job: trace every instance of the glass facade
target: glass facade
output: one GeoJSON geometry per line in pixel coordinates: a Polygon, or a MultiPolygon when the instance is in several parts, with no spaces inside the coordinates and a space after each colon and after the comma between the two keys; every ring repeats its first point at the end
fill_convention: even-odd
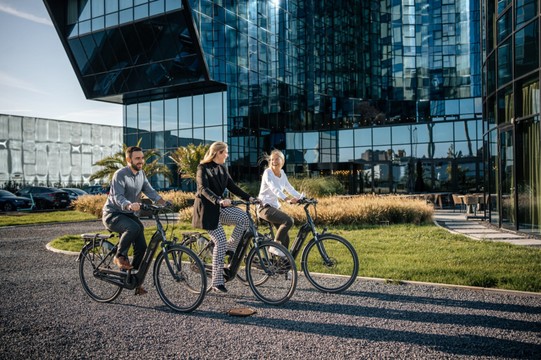
{"type": "Polygon", "coordinates": [[[79,123],[47,119],[0,114],[0,184],[4,184],[10,181],[20,184],[51,186],[63,186],[88,184],[91,174],[100,169],[91,165],[103,158],[114,154],[122,150],[122,127],[79,123]]]}
{"type": "MultiPolygon", "coordinates": [[[[279,148],[286,153],[286,172],[302,176],[332,174],[341,178],[351,193],[374,192],[457,191],[479,190],[485,176],[482,160],[482,126],[480,23],[480,2],[465,0],[386,0],[370,1],[352,0],[336,2],[319,0],[234,1],[230,0],[68,0],[60,1],[44,0],[87,97],[124,104],[124,142],[131,144],[142,138],[144,147],[154,147],[165,153],[180,145],[225,140],[230,146],[230,171],[237,180],[258,180],[261,170],[257,161],[263,151],[279,148]]],[[[525,32],[523,44],[528,47],[529,32],[525,32]]],[[[532,65],[524,60],[524,69],[532,65]]]]}
{"type": "Polygon", "coordinates": [[[486,172],[487,196],[490,200],[487,212],[490,221],[497,225],[509,229],[541,234],[541,143],[540,110],[541,95],[539,90],[540,74],[540,0],[510,0],[506,1],[482,0],[483,33],[481,42],[483,51],[483,97],[485,158],[485,167],[491,170],[486,172]]]}

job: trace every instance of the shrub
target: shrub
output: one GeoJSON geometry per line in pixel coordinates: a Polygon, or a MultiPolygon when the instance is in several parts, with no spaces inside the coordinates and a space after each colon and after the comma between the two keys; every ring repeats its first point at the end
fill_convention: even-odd
{"type": "MultiPolygon", "coordinates": [[[[432,221],[433,207],[422,200],[410,199],[398,196],[359,195],[361,196],[344,196],[321,198],[318,202],[316,223],[327,225],[371,225],[408,223],[419,224],[428,223],[432,221]]],[[[305,214],[302,206],[293,205],[285,203],[282,207],[284,211],[294,218],[295,223],[299,224],[305,222],[305,214]]]]}
{"type": "MultiPolygon", "coordinates": [[[[419,200],[397,196],[359,195],[361,196],[337,196],[320,198],[318,202],[316,223],[319,225],[351,225],[355,226],[364,225],[398,224],[403,223],[424,224],[432,221],[433,210],[433,206],[427,203],[423,200],[419,200]]],[[[304,223],[306,219],[303,206],[282,203],[282,209],[293,218],[297,225],[304,223]]],[[[192,208],[184,208],[179,213],[179,219],[182,221],[191,222],[192,216],[192,208]]],[[[312,216],[314,216],[313,209],[312,210],[312,216]]]]}
{"type": "Polygon", "coordinates": [[[84,195],[77,198],[73,203],[74,209],[81,212],[92,214],[101,219],[102,213],[102,208],[105,203],[107,196],[106,194],[98,194],[96,195],[84,195]]]}
{"type": "MultiPolygon", "coordinates": [[[[106,201],[107,195],[103,194],[98,195],[84,195],[75,200],[73,204],[76,211],[78,211],[93,214],[101,219],[102,209],[106,201]]],[[[178,211],[187,207],[192,208],[194,200],[194,194],[180,191],[169,191],[165,192],[159,192],[160,195],[164,200],[172,202],[174,211],[178,211]]]]}

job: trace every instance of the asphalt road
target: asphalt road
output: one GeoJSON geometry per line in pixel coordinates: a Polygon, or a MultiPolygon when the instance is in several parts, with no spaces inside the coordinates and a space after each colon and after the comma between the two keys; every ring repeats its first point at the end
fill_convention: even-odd
{"type": "Polygon", "coordinates": [[[146,296],[136,296],[125,290],[114,303],[100,304],[92,301],[83,291],[79,282],[75,256],[49,252],[45,247],[50,240],[64,234],[77,234],[102,228],[100,222],[0,228],[0,359],[109,359],[133,357],[144,358],[213,359],[297,359],[422,358],[431,359],[454,358],[494,358],[541,359],[541,296],[413,284],[399,285],[361,279],[346,293],[339,295],[327,295],[312,289],[302,276],[294,298],[283,306],[275,307],[259,302],[239,281],[228,284],[229,292],[225,294],[209,293],[199,308],[191,314],[175,314],[161,302],[152,284],[151,273],[145,281],[149,292],[146,296]],[[243,318],[227,316],[228,309],[246,305],[258,311],[254,316],[243,318]]]}

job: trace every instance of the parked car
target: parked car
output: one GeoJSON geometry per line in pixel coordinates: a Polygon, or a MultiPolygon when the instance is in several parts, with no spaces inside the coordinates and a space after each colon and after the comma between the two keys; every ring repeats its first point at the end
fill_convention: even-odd
{"type": "Polygon", "coordinates": [[[0,210],[8,212],[12,211],[16,211],[20,209],[30,209],[32,206],[32,201],[25,197],[16,196],[16,195],[6,190],[0,190],[0,210]]]}
{"type": "Polygon", "coordinates": [[[84,187],[83,186],[83,190],[92,195],[101,194],[106,194],[109,192],[109,188],[108,186],[96,185],[92,185],[84,187]]]}
{"type": "Polygon", "coordinates": [[[85,191],[81,189],[77,188],[60,188],[60,190],[66,191],[68,194],[71,201],[77,200],[76,199],[80,196],[87,195],[89,194],[85,191]]]}
{"type": "Polygon", "coordinates": [[[70,199],[68,193],[59,189],[55,188],[37,186],[34,186],[21,189],[17,192],[17,195],[29,198],[33,200],[35,209],[50,209],[67,208],[70,204],[70,199]]]}

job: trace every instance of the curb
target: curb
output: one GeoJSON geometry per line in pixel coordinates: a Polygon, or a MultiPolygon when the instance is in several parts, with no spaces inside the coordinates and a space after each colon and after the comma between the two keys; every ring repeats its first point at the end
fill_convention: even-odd
{"type": "Polygon", "coordinates": [[[462,290],[468,290],[495,293],[508,294],[524,296],[530,296],[541,297],[541,293],[535,292],[531,292],[514,290],[491,288],[481,287],[462,285],[446,284],[436,283],[417,281],[399,280],[379,278],[363,277],[357,277],[357,281],[359,279],[384,283],[388,284],[405,285],[417,285],[438,287],[451,288],[462,290]]]}
{"type": "MultiPolygon", "coordinates": [[[[502,289],[481,287],[461,285],[447,284],[436,283],[416,281],[400,280],[357,276],[356,282],[360,280],[377,282],[392,285],[392,284],[399,285],[416,285],[438,287],[465,290],[480,291],[485,292],[507,294],[525,296],[530,296],[541,297],[541,293],[522,291],[502,289]]],[[[60,250],[52,247],[49,242],[46,246],[46,249],[52,252],[67,255],[78,256],[79,252],[60,250]]],[[[303,276],[302,271],[298,276],[303,276]]],[[[347,295],[347,291],[343,294],[347,295]]]]}

